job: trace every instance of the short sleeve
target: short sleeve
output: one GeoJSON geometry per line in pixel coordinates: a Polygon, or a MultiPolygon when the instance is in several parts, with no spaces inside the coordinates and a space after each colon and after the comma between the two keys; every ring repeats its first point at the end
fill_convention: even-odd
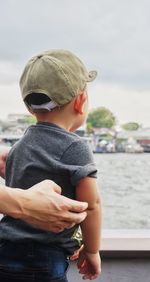
{"type": "Polygon", "coordinates": [[[82,140],[79,139],[71,144],[64,153],[61,160],[67,167],[68,170],[70,174],[70,178],[72,185],[76,186],[79,181],[84,178],[88,176],[88,177],[92,177],[96,178],[97,177],[97,173],[96,164],[95,166],[93,155],[88,145],[85,141],[81,139],[82,140]]]}

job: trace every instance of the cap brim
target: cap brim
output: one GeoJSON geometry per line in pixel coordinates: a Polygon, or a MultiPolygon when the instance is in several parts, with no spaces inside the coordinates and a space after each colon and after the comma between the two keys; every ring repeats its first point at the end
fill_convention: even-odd
{"type": "Polygon", "coordinates": [[[90,82],[94,80],[97,76],[97,71],[94,70],[89,72],[89,77],[87,81],[90,82]]]}

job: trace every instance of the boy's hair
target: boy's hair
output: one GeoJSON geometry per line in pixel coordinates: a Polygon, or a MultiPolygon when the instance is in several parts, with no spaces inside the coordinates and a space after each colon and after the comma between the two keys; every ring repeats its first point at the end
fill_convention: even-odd
{"type": "Polygon", "coordinates": [[[50,111],[56,107],[60,107],[66,104],[72,100],[81,91],[85,89],[87,82],[93,81],[97,75],[97,71],[92,71],[88,72],[86,68],[80,59],[75,55],[69,51],[60,49],[56,50],[50,50],[45,52],[30,59],[26,65],[20,80],[20,86],[23,99],[27,106],[28,106],[34,111],[43,111],[44,109],[50,111]],[[41,104],[42,99],[46,99],[42,102],[41,104]],[[48,99],[44,98],[45,95],[48,99]]]}

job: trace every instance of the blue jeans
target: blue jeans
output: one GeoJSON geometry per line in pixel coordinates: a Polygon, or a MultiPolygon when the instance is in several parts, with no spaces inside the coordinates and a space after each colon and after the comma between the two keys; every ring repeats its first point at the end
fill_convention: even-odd
{"type": "Polygon", "coordinates": [[[29,243],[14,243],[6,241],[0,241],[0,281],[5,282],[64,282],[68,282],[66,277],[66,273],[68,266],[68,261],[66,256],[62,250],[54,246],[50,247],[48,245],[36,243],[35,242],[29,243]]]}

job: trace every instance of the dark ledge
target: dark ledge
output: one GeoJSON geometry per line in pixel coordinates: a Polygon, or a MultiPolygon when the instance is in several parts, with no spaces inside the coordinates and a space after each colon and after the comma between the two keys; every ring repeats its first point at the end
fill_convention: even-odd
{"type": "Polygon", "coordinates": [[[117,258],[122,259],[127,258],[131,259],[129,258],[139,258],[141,259],[150,258],[150,253],[149,249],[148,251],[142,250],[144,251],[140,250],[130,250],[124,251],[126,250],[120,251],[122,250],[116,250],[108,251],[104,250],[106,251],[101,251],[101,258],[109,259],[113,259],[117,258]]]}

